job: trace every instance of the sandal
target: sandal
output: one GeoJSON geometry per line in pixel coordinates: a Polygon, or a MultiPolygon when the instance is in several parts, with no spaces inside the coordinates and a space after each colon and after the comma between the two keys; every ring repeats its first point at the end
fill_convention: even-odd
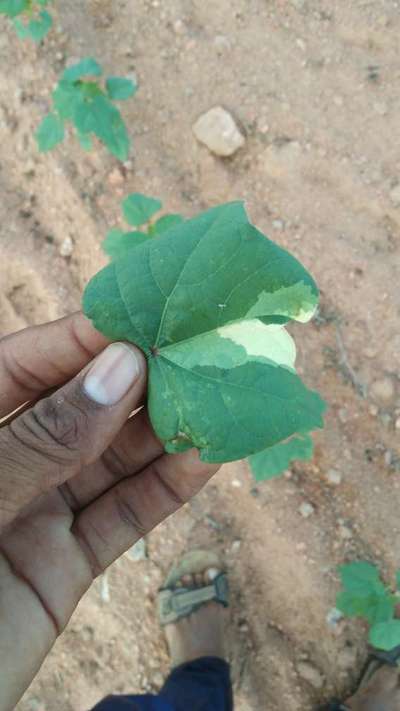
{"type": "Polygon", "coordinates": [[[195,550],[184,555],[180,562],[171,569],[158,595],[158,613],[161,626],[175,622],[180,619],[189,616],[205,603],[215,601],[227,608],[229,595],[227,574],[223,572],[219,573],[209,584],[192,588],[181,586],[177,587],[177,583],[184,576],[203,572],[211,568],[221,568],[220,560],[216,554],[205,550],[195,550]]]}
{"type": "MultiPolygon", "coordinates": [[[[374,674],[381,668],[386,665],[393,667],[399,666],[400,658],[400,645],[389,651],[384,651],[372,648],[364,666],[361,672],[357,686],[357,690],[362,689],[371,679],[374,674]]],[[[319,708],[319,711],[351,711],[341,702],[334,699],[331,702],[324,706],[319,708]]]]}

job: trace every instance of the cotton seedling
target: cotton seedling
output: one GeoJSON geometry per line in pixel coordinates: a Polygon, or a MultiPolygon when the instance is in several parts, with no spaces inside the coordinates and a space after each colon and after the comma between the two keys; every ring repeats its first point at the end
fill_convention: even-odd
{"type": "Polygon", "coordinates": [[[136,229],[125,232],[121,229],[115,228],[109,231],[102,245],[103,249],[108,256],[113,260],[117,259],[136,246],[144,242],[153,237],[161,235],[171,228],[183,222],[183,217],[178,214],[167,214],[160,217],[156,220],[153,220],[154,216],[161,210],[163,206],[161,201],[155,198],[148,197],[139,193],[135,193],[127,196],[122,203],[122,210],[124,218],[128,225],[136,229]]]}
{"type": "Polygon", "coordinates": [[[4,14],[12,19],[13,25],[18,36],[22,39],[31,39],[38,43],[47,35],[53,24],[52,17],[45,8],[54,1],[52,0],[0,0],[0,14],[4,14]]]}
{"type": "Polygon", "coordinates": [[[343,590],[339,592],[336,602],[337,609],[348,617],[358,617],[364,619],[369,624],[369,641],[375,648],[389,651],[400,644],[400,620],[395,618],[395,611],[396,605],[399,601],[400,581],[400,570],[396,576],[396,584],[397,590],[395,594],[382,581],[377,567],[365,561],[356,561],[339,567],[343,590]]]}
{"type": "Polygon", "coordinates": [[[92,146],[92,135],[96,136],[108,149],[115,156],[122,161],[128,159],[130,141],[126,127],[119,110],[112,102],[131,98],[135,93],[138,87],[131,79],[109,76],[102,87],[99,79],[103,72],[101,65],[92,58],[86,58],[64,71],[52,95],[53,109],[43,120],[37,131],[36,135],[40,152],[47,152],[65,139],[65,125],[71,123],[74,127],[83,149],[90,150],[92,146]]]}
{"type": "MultiPolygon", "coordinates": [[[[245,458],[323,426],[324,404],[319,395],[304,385],[295,371],[295,344],[283,325],[292,320],[306,322],[313,316],[318,300],[318,290],[311,276],[295,258],[269,240],[250,223],[242,203],[236,202],[211,209],[190,220],[181,221],[154,238],[147,233],[139,244],[134,235],[126,239],[133,247],[120,251],[109,265],[92,279],[85,290],[82,308],[98,330],[112,340],[128,340],[138,345],[147,357],[149,372],[148,411],[154,430],[168,452],[181,452],[196,446],[204,462],[222,462],[245,458]]],[[[134,227],[151,218],[162,205],[157,201],[149,202],[130,198],[124,204],[124,213],[134,227]]]]}

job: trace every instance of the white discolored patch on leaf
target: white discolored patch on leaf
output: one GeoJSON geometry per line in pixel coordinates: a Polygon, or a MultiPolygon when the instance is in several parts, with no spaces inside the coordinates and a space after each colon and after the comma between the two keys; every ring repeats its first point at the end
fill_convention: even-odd
{"type": "Polygon", "coordinates": [[[282,316],[304,323],[308,322],[314,316],[318,302],[318,298],[309,285],[303,282],[299,282],[288,287],[281,288],[272,292],[268,291],[264,291],[260,293],[257,300],[249,310],[246,315],[247,318],[255,317],[282,316]]]}
{"type": "Polygon", "coordinates": [[[283,326],[274,324],[267,325],[256,319],[252,319],[231,324],[223,327],[217,330],[218,335],[225,339],[228,339],[241,346],[245,349],[250,361],[258,357],[262,357],[279,365],[286,366],[293,369],[295,368],[296,350],[295,344],[292,338],[283,326]]]}

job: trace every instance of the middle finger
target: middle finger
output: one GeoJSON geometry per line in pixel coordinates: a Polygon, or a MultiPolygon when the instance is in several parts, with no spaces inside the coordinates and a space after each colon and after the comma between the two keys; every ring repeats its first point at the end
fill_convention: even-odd
{"type": "Polygon", "coordinates": [[[151,425],[146,408],[142,408],[139,412],[129,419],[111,445],[97,462],[85,469],[60,487],[61,492],[71,509],[75,512],[86,506],[121,480],[137,473],[163,454],[165,448],[156,436],[151,425]]]}

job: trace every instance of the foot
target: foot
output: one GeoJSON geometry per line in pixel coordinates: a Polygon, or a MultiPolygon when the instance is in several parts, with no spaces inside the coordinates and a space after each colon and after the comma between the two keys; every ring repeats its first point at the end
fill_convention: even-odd
{"type": "MultiPolygon", "coordinates": [[[[219,657],[224,659],[225,655],[224,646],[224,624],[226,612],[222,605],[216,602],[205,603],[189,616],[165,626],[165,632],[171,658],[172,668],[205,656],[219,657]]],[[[183,576],[177,584],[186,588],[193,588],[206,586],[219,574],[219,570],[215,568],[210,568],[204,572],[183,576]]]]}
{"type": "Polygon", "coordinates": [[[367,684],[357,691],[355,695],[348,699],[344,704],[353,711],[400,711],[400,688],[399,669],[394,667],[384,666],[375,673],[367,684]]]}

